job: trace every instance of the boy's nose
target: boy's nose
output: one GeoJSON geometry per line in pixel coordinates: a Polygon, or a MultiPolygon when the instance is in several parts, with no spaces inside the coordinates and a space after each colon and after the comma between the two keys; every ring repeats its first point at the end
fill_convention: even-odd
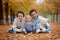
{"type": "Polygon", "coordinates": [[[19,18],[21,18],[20,16],[19,18]]]}

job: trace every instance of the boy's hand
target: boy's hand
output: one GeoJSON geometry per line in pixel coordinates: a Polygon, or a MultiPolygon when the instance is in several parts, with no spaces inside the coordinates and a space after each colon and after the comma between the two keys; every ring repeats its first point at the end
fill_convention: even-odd
{"type": "Polygon", "coordinates": [[[23,33],[26,34],[27,34],[26,30],[24,29],[23,28],[23,33]]]}
{"type": "Polygon", "coordinates": [[[33,29],[33,33],[36,33],[36,30],[34,26],[33,29]]]}
{"type": "Polygon", "coordinates": [[[47,24],[43,24],[44,27],[47,27],[47,24]]]}
{"type": "Polygon", "coordinates": [[[35,27],[32,28],[35,29],[35,27]]]}

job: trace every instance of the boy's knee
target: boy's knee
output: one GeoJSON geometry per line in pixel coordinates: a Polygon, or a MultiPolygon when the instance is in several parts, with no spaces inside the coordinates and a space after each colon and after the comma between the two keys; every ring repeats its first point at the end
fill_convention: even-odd
{"type": "Polygon", "coordinates": [[[42,32],[46,32],[46,29],[42,29],[42,32]]]}
{"type": "Polygon", "coordinates": [[[37,33],[41,32],[41,30],[39,29],[37,29],[36,32],[37,33]]]}
{"type": "Polygon", "coordinates": [[[26,30],[24,29],[21,31],[26,32],[26,30]]]}
{"type": "Polygon", "coordinates": [[[9,30],[8,29],[8,33],[13,33],[14,32],[13,28],[9,30]]]}

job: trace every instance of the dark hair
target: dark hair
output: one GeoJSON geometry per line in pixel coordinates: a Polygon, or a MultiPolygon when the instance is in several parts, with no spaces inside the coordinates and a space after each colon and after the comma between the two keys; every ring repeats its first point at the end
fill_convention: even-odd
{"type": "Polygon", "coordinates": [[[36,13],[38,12],[34,9],[30,10],[30,16],[32,12],[36,12],[36,13]]]}
{"type": "Polygon", "coordinates": [[[19,13],[22,14],[23,14],[23,18],[24,16],[24,12],[20,11],[17,12],[17,18],[19,13]]]}

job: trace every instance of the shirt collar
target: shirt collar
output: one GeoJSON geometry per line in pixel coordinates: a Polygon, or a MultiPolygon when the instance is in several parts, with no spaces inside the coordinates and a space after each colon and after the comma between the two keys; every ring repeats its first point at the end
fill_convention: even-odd
{"type": "Polygon", "coordinates": [[[37,20],[38,18],[38,16],[37,16],[33,19],[37,20]]]}

